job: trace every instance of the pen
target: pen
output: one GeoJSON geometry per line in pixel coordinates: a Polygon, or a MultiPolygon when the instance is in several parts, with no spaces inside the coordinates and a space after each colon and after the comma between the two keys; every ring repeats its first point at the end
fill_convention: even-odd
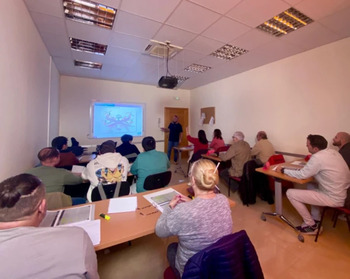
{"type": "Polygon", "coordinates": [[[99,216],[107,220],[111,219],[109,218],[111,217],[105,214],[101,213],[99,216]]]}

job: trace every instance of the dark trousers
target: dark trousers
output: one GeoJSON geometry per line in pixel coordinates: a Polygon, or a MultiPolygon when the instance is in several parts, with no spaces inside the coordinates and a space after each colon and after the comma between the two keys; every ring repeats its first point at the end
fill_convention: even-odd
{"type": "Polygon", "coordinates": [[[169,264],[173,271],[177,279],[181,279],[180,272],[176,269],[175,262],[177,250],[178,245],[179,244],[174,242],[174,243],[169,244],[168,248],[167,249],[167,257],[169,264]]]}

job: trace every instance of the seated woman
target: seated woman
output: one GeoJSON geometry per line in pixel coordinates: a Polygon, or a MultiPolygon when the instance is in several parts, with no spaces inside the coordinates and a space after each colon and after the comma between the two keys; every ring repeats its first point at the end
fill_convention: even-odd
{"type": "Polygon", "coordinates": [[[133,138],[133,136],[131,135],[126,134],[121,137],[122,144],[121,145],[116,147],[116,152],[120,153],[120,154],[128,159],[129,163],[133,163],[136,159],[138,154],[140,154],[140,152],[136,146],[137,145],[132,144],[133,138]],[[127,155],[132,155],[130,154],[136,154],[136,156],[129,156],[127,155]]]}
{"type": "Polygon", "coordinates": [[[209,146],[210,148],[215,150],[215,152],[216,152],[218,148],[225,146],[224,139],[223,141],[221,130],[219,129],[215,129],[213,135],[213,139],[209,146]]]}
{"type": "Polygon", "coordinates": [[[168,247],[167,255],[169,263],[177,276],[177,278],[181,278],[185,265],[189,258],[201,250],[212,244],[222,237],[232,233],[232,220],[230,207],[227,198],[221,194],[215,194],[214,189],[219,180],[218,172],[214,163],[208,160],[201,159],[195,162],[192,166],[190,174],[190,179],[194,192],[194,198],[193,200],[181,195],[175,196],[158,220],[156,226],[156,234],[160,237],[167,237],[175,235],[179,237],[179,243],[171,243],[168,247]]]}
{"type": "Polygon", "coordinates": [[[208,149],[208,141],[204,130],[199,130],[198,133],[198,138],[191,137],[189,133],[188,126],[186,129],[187,140],[193,144],[194,146],[193,154],[200,150],[208,149]]]}

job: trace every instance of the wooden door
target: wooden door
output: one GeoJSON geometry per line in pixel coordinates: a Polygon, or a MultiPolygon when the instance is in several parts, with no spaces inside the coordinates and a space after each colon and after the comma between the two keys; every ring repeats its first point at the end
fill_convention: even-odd
{"type": "MultiPolygon", "coordinates": [[[[179,146],[187,146],[188,144],[186,137],[186,127],[188,127],[188,108],[175,108],[165,107],[164,110],[164,127],[168,127],[172,120],[174,115],[178,115],[179,123],[182,125],[183,131],[181,142],[180,141],[179,146]]],[[[164,152],[167,153],[168,143],[168,139],[169,133],[164,133],[164,152]]],[[[182,158],[188,158],[188,152],[182,152],[182,158]]],[[[173,151],[172,153],[172,158],[173,156],[173,151]]]]}

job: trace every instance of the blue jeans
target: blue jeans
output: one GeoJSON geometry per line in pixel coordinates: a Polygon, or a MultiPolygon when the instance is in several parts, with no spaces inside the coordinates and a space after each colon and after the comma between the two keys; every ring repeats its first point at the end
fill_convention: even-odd
{"type": "MultiPolygon", "coordinates": [[[[172,141],[168,141],[168,147],[167,154],[169,161],[171,157],[171,152],[173,148],[173,147],[177,147],[179,144],[179,142],[172,141]]],[[[174,150],[174,161],[177,162],[178,158],[178,151],[176,150],[174,150]]]]}

